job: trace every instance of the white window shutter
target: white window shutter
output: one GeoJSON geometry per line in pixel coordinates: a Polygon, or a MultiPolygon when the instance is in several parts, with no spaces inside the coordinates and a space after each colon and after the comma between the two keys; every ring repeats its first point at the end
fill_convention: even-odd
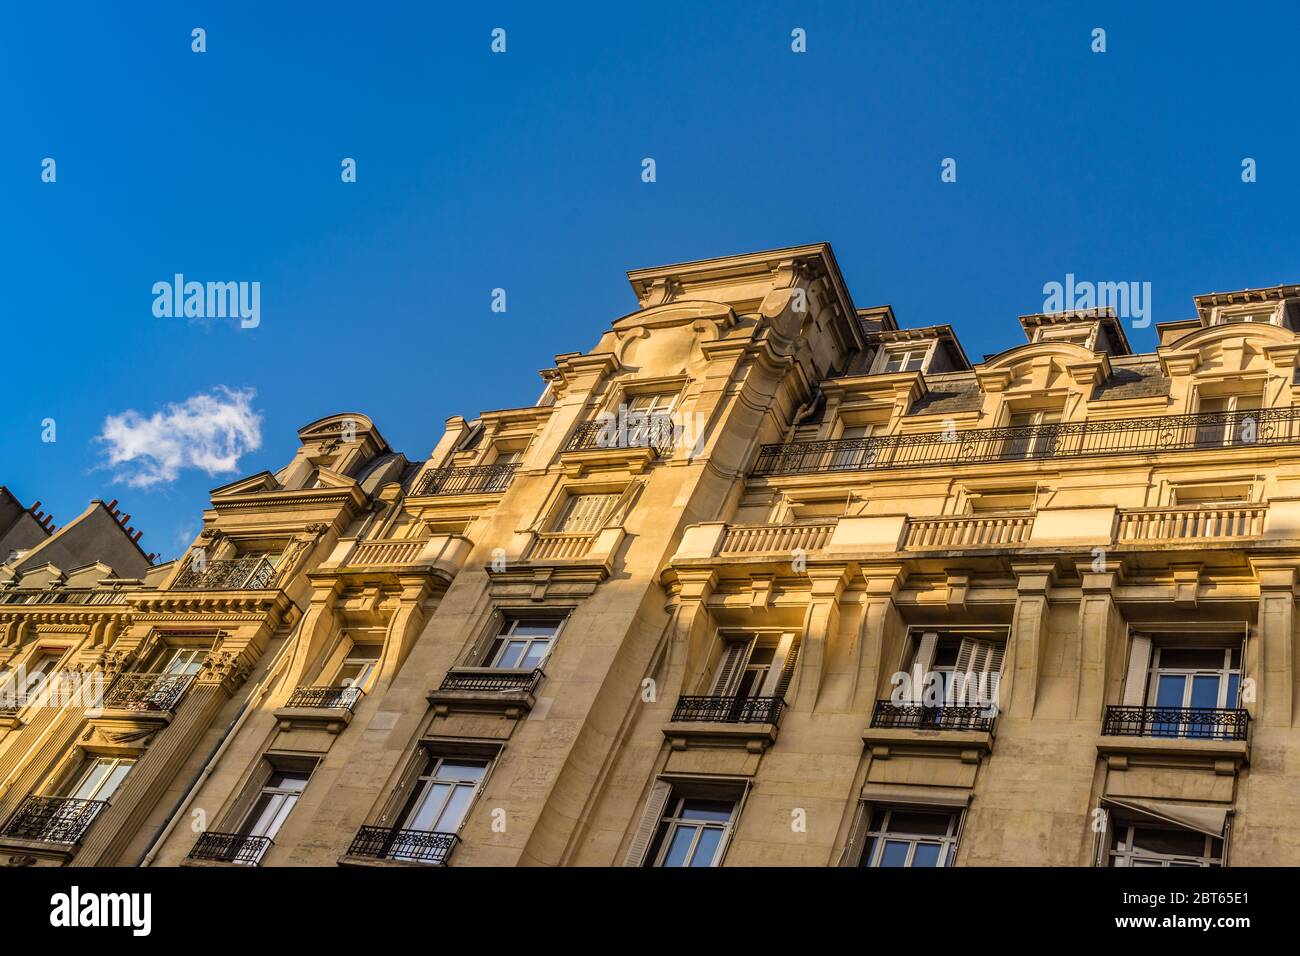
{"type": "Polygon", "coordinates": [[[912,692],[914,701],[919,702],[923,700],[929,680],[928,676],[932,666],[937,645],[938,632],[924,632],[918,644],[913,664],[914,672],[919,671],[920,683],[913,682],[912,692]]]}
{"type": "Polygon", "coordinates": [[[753,638],[728,641],[721,657],[716,678],[711,692],[712,696],[726,697],[734,694],[737,678],[746,658],[753,638]]]}
{"type": "Polygon", "coordinates": [[[1132,634],[1127,674],[1123,694],[1123,705],[1128,706],[1142,706],[1145,699],[1152,649],[1150,635],[1132,634]]]}
{"type": "Polygon", "coordinates": [[[661,779],[656,779],[623,863],[627,867],[639,867],[644,865],[646,854],[663,817],[666,805],[670,797],[672,789],[671,783],[661,779]]]}
{"type": "Polygon", "coordinates": [[[430,755],[424,746],[418,746],[403,772],[383,813],[378,822],[381,826],[386,825],[399,826],[403,821],[396,818],[402,813],[417,783],[418,776],[429,766],[430,755]]]}
{"type": "Polygon", "coordinates": [[[870,822],[871,805],[865,801],[859,800],[847,842],[839,863],[840,867],[851,867],[861,865],[861,860],[865,845],[870,822]]]}
{"type": "Polygon", "coordinates": [[[782,696],[793,674],[793,669],[798,649],[795,633],[787,633],[782,635],[776,649],[771,666],[758,695],[762,697],[771,697],[782,696]]]}

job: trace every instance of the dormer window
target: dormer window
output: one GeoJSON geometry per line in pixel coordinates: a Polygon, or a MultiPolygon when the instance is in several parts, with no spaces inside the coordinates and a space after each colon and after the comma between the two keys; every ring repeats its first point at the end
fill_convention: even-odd
{"type": "Polygon", "coordinates": [[[1230,310],[1226,309],[1219,309],[1216,313],[1212,324],[1219,325],[1247,323],[1278,324],[1279,311],[1271,307],[1267,308],[1256,307],[1247,309],[1238,308],[1230,310]]]}
{"type": "Polygon", "coordinates": [[[875,373],[895,373],[902,372],[923,371],[927,363],[927,359],[931,349],[929,345],[915,345],[911,346],[887,348],[882,350],[876,361],[875,373]]]}
{"type": "Polygon", "coordinates": [[[1093,348],[1096,325],[1070,325],[1053,327],[1041,327],[1035,332],[1034,342],[1064,342],[1077,345],[1086,348],[1093,348]]]}

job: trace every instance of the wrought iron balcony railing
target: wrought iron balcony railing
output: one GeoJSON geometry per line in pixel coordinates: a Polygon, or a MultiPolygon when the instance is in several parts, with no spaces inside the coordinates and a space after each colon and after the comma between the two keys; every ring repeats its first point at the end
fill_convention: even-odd
{"type": "Polygon", "coordinates": [[[106,801],[44,796],[27,797],[0,830],[0,836],[72,845],[78,844],[103,807],[107,805],[106,801]]]}
{"type": "Polygon", "coordinates": [[[167,712],[174,710],[193,680],[193,676],[155,673],[126,673],[119,675],[104,698],[103,704],[104,708],[140,711],[167,712]]]}
{"type": "Polygon", "coordinates": [[[992,732],[996,714],[994,705],[977,705],[933,706],[902,704],[887,700],[877,700],[871,722],[871,728],[894,729],[940,730],[992,732]]]}
{"type": "Polygon", "coordinates": [[[703,721],[737,723],[778,723],[785,703],[781,697],[683,696],[678,699],[672,718],[674,722],[703,721]]]}
{"type": "Polygon", "coordinates": [[[602,449],[651,448],[659,457],[670,457],[676,439],[674,423],[670,416],[654,415],[638,417],[631,413],[624,422],[612,417],[608,419],[581,423],[570,437],[564,451],[582,451],[602,449]]]}
{"type": "Polygon", "coordinates": [[[493,668],[454,668],[444,678],[439,690],[468,691],[518,691],[533,692],[544,675],[540,668],[531,670],[512,670],[493,668]]]}
{"type": "Polygon", "coordinates": [[[488,493],[502,491],[512,482],[519,463],[503,463],[490,465],[447,467],[430,470],[422,476],[413,493],[417,496],[428,496],[488,493]]]}
{"type": "Polygon", "coordinates": [[[358,687],[320,686],[298,687],[285,705],[290,708],[352,709],[365,693],[358,687]]]}
{"type": "Polygon", "coordinates": [[[273,842],[269,837],[207,831],[201,834],[188,856],[193,860],[236,863],[253,866],[258,865],[262,857],[273,842]]]}
{"type": "Polygon", "coordinates": [[[954,465],[984,462],[1105,456],[1219,448],[1273,446],[1300,442],[1300,407],[1228,413],[1210,413],[936,432],[763,445],[753,473],[758,476],[954,465]]]}
{"type": "Polygon", "coordinates": [[[1250,714],[1243,709],[1143,707],[1128,706],[1107,706],[1101,733],[1106,736],[1155,737],[1245,741],[1248,737],[1250,714]]]}
{"type": "Polygon", "coordinates": [[[359,829],[348,851],[348,855],[376,859],[387,859],[443,865],[461,840],[456,834],[451,833],[370,826],[364,826],[359,829]]]}
{"type": "Polygon", "coordinates": [[[170,589],[174,590],[254,590],[271,588],[277,576],[276,567],[264,555],[252,554],[233,559],[214,560],[205,562],[191,562],[177,577],[170,589]]]}

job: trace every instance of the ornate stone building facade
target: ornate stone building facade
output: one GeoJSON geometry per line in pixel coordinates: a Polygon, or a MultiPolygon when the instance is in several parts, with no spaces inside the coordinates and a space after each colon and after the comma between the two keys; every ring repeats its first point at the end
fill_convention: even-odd
{"type": "Polygon", "coordinates": [[[18,666],[61,646],[51,670],[102,675],[103,697],[52,706],[34,698],[0,716],[0,859],[33,864],[236,866],[1260,865],[1300,863],[1296,721],[1296,569],[1300,554],[1300,414],[1294,409],[1300,286],[1197,296],[1194,319],[1159,325],[1154,353],[1133,354],[1122,322],[1109,311],[1021,316],[1022,343],[972,363],[951,326],[901,328],[890,307],[856,308],[826,244],[630,272],[638,308],[613,322],[590,351],[558,355],[537,405],[451,419],[427,462],[395,454],[364,414],[339,414],[306,426],[290,464],[215,490],[195,547],[172,565],[86,572],[66,562],[0,572],[0,659],[13,686],[18,666]]]}

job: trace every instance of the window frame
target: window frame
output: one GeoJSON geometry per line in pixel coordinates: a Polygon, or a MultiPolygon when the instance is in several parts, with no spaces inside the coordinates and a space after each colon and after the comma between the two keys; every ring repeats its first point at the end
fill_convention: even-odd
{"type": "Polygon", "coordinates": [[[857,865],[863,868],[881,868],[880,861],[889,842],[907,843],[906,860],[902,868],[912,868],[918,846],[922,844],[939,844],[940,861],[934,868],[948,868],[954,864],[964,822],[965,808],[928,805],[886,804],[865,804],[866,824],[863,833],[863,847],[857,865]],[[949,817],[946,833],[941,836],[890,830],[894,813],[920,813],[949,817]],[[881,828],[875,829],[875,816],[878,812],[884,814],[881,828]]]}

